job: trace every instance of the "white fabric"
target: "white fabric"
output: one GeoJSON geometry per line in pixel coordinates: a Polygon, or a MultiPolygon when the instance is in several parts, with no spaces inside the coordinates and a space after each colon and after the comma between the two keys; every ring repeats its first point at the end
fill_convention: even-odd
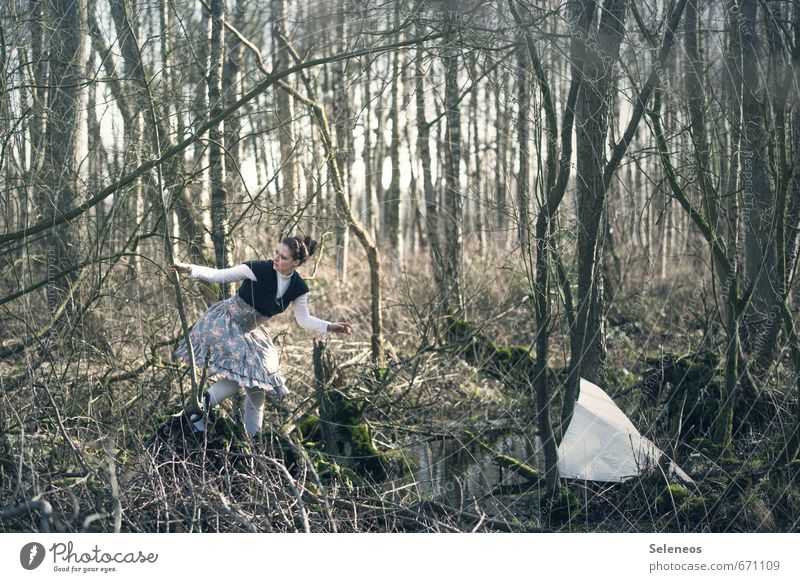
{"type": "Polygon", "coordinates": [[[288,288],[292,275],[284,275],[276,271],[277,277],[277,290],[276,297],[279,298],[283,295],[288,288]]]}
{"type": "MultiPolygon", "coordinates": [[[[580,393],[573,416],[558,450],[558,467],[560,476],[566,478],[595,481],[620,482],[639,475],[643,470],[656,464],[663,453],[649,440],[641,435],[628,418],[602,389],[584,379],[580,379],[580,393]]],[[[675,472],[683,481],[692,482],[691,478],[671,461],[670,472],[675,472]]]]}
{"type": "MultiPolygon", "coordinates": [[[[213,408],[217,406],[223,401],[238,392],[240,387],[235,381],[225,378],[214,383],[207,392],[208,398],[208,404],[209,408],[213,408]]],[[[206,425],[204,419],[202,418],[192,423],[196,430],[201,432],[205,431],[206,425]]]]}
{"type": "Polygon", "coordinates": [[[328,327],[331,322],[314,317],[309,314],[308,303],[308,292],[296,298],[291,304],[294,308],[295,318],[298,324],[304,328],[319,333],[328,333],[328,327]]]}
{"type": "Polygon", "coordinates": [[[228,398],[238,393],[240,387],[238,383],[228,378],[224,378],[214,383],[207,392],[209,397],[209,406],[212,408],[216,407],[228,398]]]}
{"type": "Polygon", "coordinates": [[[262,427],[264,413],[265,391],[257,387],[246,389],[244,398],[242,400],[242,406],[243,424],[248,435],[252,436],[260,432],[262,427]]]}
{"type": "MultiPolygon", "coordinates": [[[[245,390],[245,396],[242,401],[242,408],[243,424],[248,435],[254,435],[261,431],[263,421],[265,394],[261,388],[256,387],[245,390]]],[[[211,386],[208,391],[209,399],[209,406],[212,408],[217,406],[226,399],[238,393],[240,389],[238,383],[229,379],[222,379],[211,386]]],[[[205,421],[201,419],[193,423],[195,429],[201,432],[206,429],[205,421]]]]}
{"type": "Polygon", "coordinates": [[[255,275],[247,265],[241,264],[234,267],[223,269],[218,269],[196,265],[190,265],[190,277],[213,283],[229,283],[249,279],[253,281],[257,280],[255,275]]]}
{"type": "MultiPolygon", "coordinates": [[[[190,277],[212,283],[229,283],[249,279],[253,281],[258,281],[252,270],[246,264],[241,264],[234,267],[223,269],[217,269],[196,265],[190,265],[190,277]]],[[[295,318],[298,324],[302,327],[318,333],[327,334],[330,322],[315,317],[310,315],[308,305],[308,292],[294,299],[291,304],[294,308],[295,318]]],[[[292,275],[283,275],[278,272],[277,277],[278,288],[276,297],[280,297],[287,291],[292,275]]]]}

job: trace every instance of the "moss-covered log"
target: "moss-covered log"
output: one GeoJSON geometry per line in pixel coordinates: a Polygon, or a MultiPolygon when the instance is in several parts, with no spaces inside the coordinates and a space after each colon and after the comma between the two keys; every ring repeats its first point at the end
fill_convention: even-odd
{"type": "Polygon", "coordinates": [[[529,483],[536,484],[540,482],[542,475],[540,471],[530,465],[512,457],[498,452],[482,441],[469,431],[464,431],[465,435],[476,443],[482,448],[491,454],[498,465],[513,472],[522,478],[526,479],[529,483]]]}
{"type": "Polygon", "coordinates": [[[342,378],[338,371],[335,357],[327,348],[324,342],[316,342],[314,349],[314,365],[318,414],[306,414],[298,423],[304,445],[324,454],[329,461],[376,479],[383,479],[386,475],[382,454],[375,447],[363,412],[364,408],[363,404],[345,393],[342,378]]]}
{"type": "MultiPolygon", "coordinates": [[[[724,378],[719,355],[711,350],[702,350],[692,354],[683,355],[666,353],[646,358],[647,369],[642,385],[642,393],[652,404],[664,407],[666,411],[666,419],[671,433],[686,442],[694,438],[710,435],[716,418],[721,413],[722,407],[724,378]]],[[[752,393],[736,400],[734,411],[734,427],[757,426],[774,414],[774,407],[762,393],[754,397],[752,393]]]]}
{"type": "Polygon", "coordinates": [[[505,345],[493,341],[483,333],[478,325],[468,321],[450,317],[448,323],[446,340],[463,348],[461,354],[465,360],[479,368],[483,372],[506,383],[511,387],[518,386],[523,382],[525,386],[529,385],[530,379],[535,377],[535,357],[529,346],[519,345],[505,345]]]}

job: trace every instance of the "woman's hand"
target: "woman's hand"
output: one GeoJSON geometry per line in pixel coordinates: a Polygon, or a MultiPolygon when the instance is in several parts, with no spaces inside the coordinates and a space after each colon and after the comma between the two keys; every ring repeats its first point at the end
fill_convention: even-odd
{"type": "Polygon", "coordinates": [[[328,329],[329,332],[346,334],[350,335],[352,331],[352,324],[345,322],[337,322],[329,324],[328,329]]]}
{"type": "Polygon", "coordinates": [[[174,272],[185,274],[191,274],[191,265],[190,265],[177,262],[169,265],[169,269],[174,272]]]}

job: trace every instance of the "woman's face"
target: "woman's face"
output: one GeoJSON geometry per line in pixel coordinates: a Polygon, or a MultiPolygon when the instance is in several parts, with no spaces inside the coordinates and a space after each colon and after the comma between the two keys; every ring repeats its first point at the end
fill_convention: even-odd
{"type": "Polygon", "coordinates": [[[285,275],[290,274],[294,268],[298,266],[300,262],[297,260],[292,259],[291,253],[288,247],[284,244],[281,244],[276,248],[273,260],[274,269],[285,275]]]}

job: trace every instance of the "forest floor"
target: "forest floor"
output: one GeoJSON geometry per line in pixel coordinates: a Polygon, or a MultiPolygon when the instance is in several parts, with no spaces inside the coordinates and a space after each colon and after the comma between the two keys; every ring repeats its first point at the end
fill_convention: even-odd
{"type": "MultiPolygon", "coordinates": [[[[764,404],[737,407],[733,451],[724,455],[709,436],[721,379],[718,331],[702,288],[690,278],[642,293],[617,292],[609,309],[607,391],[637,427],[693,478],[693,485],[667,479],[657,470],[620,484],[565,481],[552,499],[544,497],[539,478],[542,462],[531,379],[476,360],[467,342],[443,341],[444,330],[426,282],[401,269],[385,299],[387,366],[378,372],[370,361],[368,299],[355,291],[365,288],[366,265],[356,263],[348,283],[333,283],[332,273],[319,273],[312,310],[317,316],[356,323],[355,336],[327,338],[324,349],[336,363],[322,398],[313,364],[315,341],[286,317],[270,328],[293,392],[284,402],[268,404],[263,437],[255,442],[243,434],[234,403],[225,405],[205,435],[193,434],[181,413],[181,392],[188,389],[185,367],[169,359],[170,346],[151,347],[177,329],[170,321],[168,294],[141,295],[137,303],[113,316],[95,315],[103,324],[74,365],[56,358],[21,358],[2,362],[5,399],[0,427],[0,531],[392,531],[795,531],[800,517],[800,461],[782,458],[780,445],[787,428],[776,421],[795,405],[787,371],[778,365],[762,388],[764,404]],[[138,337],[125,326],[147,313],[147,337],[138,337]]],[[[530,349],[534,327],[524,276],[476,262],[466,272],[467,317],[474,331],[512,360],[530,349]]],[[[568,357],[566,329],[554,329],[551,366],[557,378],[568,357]]],[[[191,288],[193,317],[203,310],[202,289],[191,288]]]]}

